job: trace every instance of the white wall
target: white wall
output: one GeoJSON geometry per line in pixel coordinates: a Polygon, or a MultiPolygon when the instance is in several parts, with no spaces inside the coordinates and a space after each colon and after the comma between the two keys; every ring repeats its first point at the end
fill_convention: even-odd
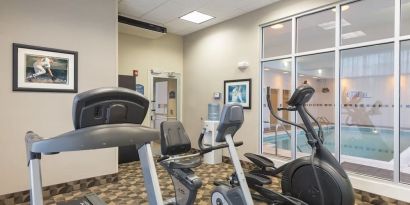
{"type": "MultiPolygon", "coordinates": [[[[20,0],[0,0],[0,97],[1,101],[0,136],[0,195],[28,189],[28,172],[24,139],[25,134],[28,130],[32,130],[45,137],[51,137],[73,129],[71,113],[72,100],[75,94],[55,93],[12,92],[12,43],[20,43],[75,51],[79,51],[78,74],[78,80],[79,92],[103,86],[116,86],[117,72],[117,2],[113,0],[38,0],[34,1],[20,0]]],[[[105,150],[75,152],[43,157],[42,164],[44,185],[49,185],[102,175],[111,174],[117,172],[117,155],[116,149],[103,149],[105,150]]]]}
{"type": "Polygon", "coordinates": [[[197,137],[201,130],[201,119],[206,119],[207,113],[207,104],[212,101],[212,96],[213,92],[223,92],[223,81],[228,80],[246,78],[252,78],[253,82],[252,91],[252,110],[245,110],[245,123],[237,134],[235,138],[244,142],[244,146],[239,147],[239,153],[242,157],[244,152],[249,152],[258,153],[260,140],[259,133],[260,120],[259,111],[260,107],[259,96],[259,65],[261,44],[259,24],[285,17],[330,3],[335,2],[335,0],[307,0],[303,1],[293,0],[285,0],[233,19],[194,33],[184,37],[184,103],[183,114],[184,124],[193,141],[197,141],[197,137]],[[243,72],[237,69],[237,63],[244,60],[250,62],[250,67],[243,72]]]}
{"type": "MultiPolygon", "coordinates": [[[[137,83],[144,85],[145,91],[145,96],[150,97],[151,88],[152,86],[148,84],[149,73],[152,68],[157,71],[182,73],[183,69],[183,41],[181,36],[171,34],[167,34],[157,39],[149,39],[133,35],[125,34],[120,33],[118,41],[119,70],[119,74],[126,75],[133,75],[132,71],[135,69],[139,70],[139,75],[136,79],[137,83]]],[[[143,124],[149,125],[149,120],[147,120],[150,114],[148,114],[143,124]]]]}

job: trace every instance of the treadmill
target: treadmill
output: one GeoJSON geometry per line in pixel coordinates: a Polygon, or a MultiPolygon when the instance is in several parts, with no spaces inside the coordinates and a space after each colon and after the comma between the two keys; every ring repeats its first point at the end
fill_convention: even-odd
{"type": "MultiPolygon", "coordinates": [[[[51,138],[44,138],[37,134],[31,131],[27,132],[25,138],[28,164],[30,172],[30,185],[31,205],[42,205],[43,201],[41,171],[40,162],[42,155],[50,155],[57,154],[61,152],[90,150],[133,145],[138,151],[144,178],[144,182],[148,195],[148,200],[151,205],[163,204],[158,179],[156,172],[154,160],[152,155],[150,142],[159,139],[159,131],[141,125],[146,115],[149,105],[148,99],[134,91],[123,88],[99,88],[81,93],[75,96],[72,109],[72,113],[74,130],[51,138]]],[[[101,205],[105,203],[94,194],[90,194],[81,199],[65,202],[62,204],[70,204],[101,205]]]]}

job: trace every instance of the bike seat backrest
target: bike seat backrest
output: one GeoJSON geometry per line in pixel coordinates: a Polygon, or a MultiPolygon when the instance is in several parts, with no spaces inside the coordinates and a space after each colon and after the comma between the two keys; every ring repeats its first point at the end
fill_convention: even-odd
{"type": "Polygon", "coordinates": [[[188,152],[191,148],[191,143],[189,138],[181,122],[177,121],[165,121],[160,124],[161,137],[161,153],[164,155],[176,155],[188,152]]]}
{"type": "Polygon", "coordinates": [[[135,91],[129,89],[113,87],[111,88],[100,88],[87,91],[76,95],[74,99],[72,112],[73,118],[73,122],[75,129],[79,129],[87,127],[105,124],[114,124],[125,123],[140,124],[143,122],[149,106],[149,100],[135,91]]]}
{"type": "Polygon", "coordinates": [[[313,95],[315,91],[314,88],[309,85],[305,84],[296,88],[296,89],[291,97],[288,102],[288,105],[291,106],[298,106],[303,105],[309,101],[313,95]]]}
{"type": "Polygon", "coordinates": [[[216,143],[217,142],[225,142],[225,136],[229,134],[233,137],[237,131],[242,125],[244,121],[243,107],[241,105],[235,104],[224,105],[221,115],[219,125],[217,129],[216,143]]]}

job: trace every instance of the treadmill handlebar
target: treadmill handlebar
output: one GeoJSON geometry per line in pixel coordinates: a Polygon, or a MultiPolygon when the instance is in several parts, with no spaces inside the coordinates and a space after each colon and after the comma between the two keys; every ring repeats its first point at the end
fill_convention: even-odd
{"type": "Polygon", "coordinates": [[[27,132],[25,138],[26,144],[27,160],[29,161],[33,159],[40,159],[41,154],[55,154],[61,152],[73,151],[90,150],[123,146],[135,145],[137,149],[146,144],[159,138],[159,131],[154,129],[136,124],[126,123],[121,124],[107,124],[88,127],[75,130],[50,138],[44,138],[31,131],[27,132]]]}
{"type": "MultiPolygon", "coordinates": [[[[206,130],[206,128],[204,128],[201,133],[198,140],[198,146],[200,149],[200,154],[202,155],[210,152],[216,150],[226,148],[229,146],[227,143],[220,144],[215,146],[204,146],[203,142],[203,138],[205,134],[206,130]]],[[[237,142],[234,142],[235,147],[237,147],[243,145],[243,142],[241,141],[237,142]]]]}

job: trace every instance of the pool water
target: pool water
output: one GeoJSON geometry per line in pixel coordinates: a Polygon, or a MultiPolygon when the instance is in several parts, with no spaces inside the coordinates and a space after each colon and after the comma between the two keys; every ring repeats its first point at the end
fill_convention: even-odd
{"type": "MultiPolygon", "coordinates": [[[[349,127],[342,127],[340,132],[341,154],[346,155],[364,158],[386,161],[391,161],[393,158],[393,130],[389,129],[351,126],[349,127]]],[[[275,140],[279,149],[283,149],[290,150],[290,140],[286,133],[281,133],[277,135],[276,140],[274,135],[269,135],[264,137],[263,142],[264,143],[275,145],[275,140]]],[[[334,152],[335,141],[334,136],[334,126],[323,127],[325,141],[324,142],[325,147],[334,152]]],[[[303,131],[299,131],[297,135],[297,142],[298,150],[307,153],[311,152],[310,146],[307,144],[305,135],[303,131]]],[[[400,150],[403,151],[409,147],[410,147],[410,131],[400,131],[400,150]]]]}

